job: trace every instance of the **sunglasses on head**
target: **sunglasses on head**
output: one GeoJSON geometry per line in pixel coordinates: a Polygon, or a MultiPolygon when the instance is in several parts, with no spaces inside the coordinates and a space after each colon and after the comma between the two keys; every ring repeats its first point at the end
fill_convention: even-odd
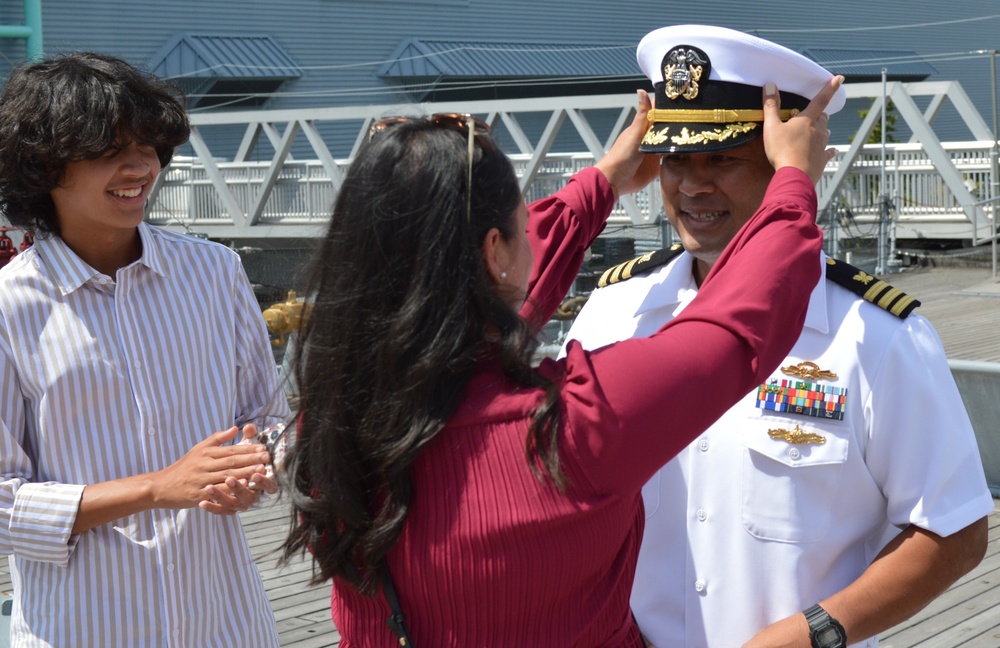
{"type": "MultiPolygon", "coordinates": [[[[484,121],[470,114],[456,113],[436,113],[428,117],[434,124],[468,136],[468,161],[467,222],[471,222],[471,194],[475,136],[479,134],[487,134],[491,131],[489,125],[484,121]]],[[[423,118],[417,117],[395,116],[381,119],[373,123],[369,130],[369,142],[379,134],[396,125],[423,118]]]]}

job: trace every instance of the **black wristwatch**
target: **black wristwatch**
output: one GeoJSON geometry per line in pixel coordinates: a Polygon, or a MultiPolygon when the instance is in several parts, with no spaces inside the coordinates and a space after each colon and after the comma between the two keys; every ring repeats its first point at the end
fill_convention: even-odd
{"type": "Polygon", "coordinates": [[[847,648],[846,633],[842,625],[828,614],[820,605],[816,604],[803,612],[810,628],[810,640],[813,648],[847,648]]]}

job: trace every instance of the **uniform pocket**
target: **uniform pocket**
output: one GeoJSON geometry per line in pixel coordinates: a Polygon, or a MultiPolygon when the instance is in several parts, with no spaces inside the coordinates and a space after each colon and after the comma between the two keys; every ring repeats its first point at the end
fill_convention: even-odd
{"type": "Polygon", "coordinates": [[[848,455],[849,444],[846,426],[819,425],[811,421],[791,418],[764,418],[749,422],[743,435],[744,455],[742,470],[742,520],[747,531],[757,538],[785,542],[811,542],[823,538],[831,524],[831,510],[840,482],[843,467],[848,455]],[[792,433],[784,435],[811,438],[813,442],[795,443],[770,436],[769,431],[792,433]],[[824,440],[822,445],[814,441],[820,438],[824,440]]]}

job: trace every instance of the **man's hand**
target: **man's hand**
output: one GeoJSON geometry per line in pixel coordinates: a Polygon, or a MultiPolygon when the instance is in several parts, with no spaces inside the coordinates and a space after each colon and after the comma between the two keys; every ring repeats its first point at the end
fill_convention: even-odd
{"type": "MultiPolygon", "coordinates": [[[[258,444],[228,444],[237,436],[238,430],[235,426],[227,430],[217,432],[195,446],[176,462],[167,468],[153,475],[154,499],[157,508],[188,508],[196,505],[215,513],[232,513],[246,508],[255,501],[257,496],[248,488],[247,483],[256,476],[264,475],[270,457],[265,448],[258,444]]],[[[256,435],[256,426],[249,425],[244,428],[244,437],[248,434],[256,435]]]]}

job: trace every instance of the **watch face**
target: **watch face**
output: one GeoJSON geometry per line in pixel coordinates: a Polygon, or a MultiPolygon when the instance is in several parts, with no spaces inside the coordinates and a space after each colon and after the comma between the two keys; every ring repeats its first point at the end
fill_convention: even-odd
{"type": "Polygon", "coordinates": [[[817,643],[821,646],[839,646],[840,634],[836,628],[829,625],[820,629],[816,633],[817,643]]]}

